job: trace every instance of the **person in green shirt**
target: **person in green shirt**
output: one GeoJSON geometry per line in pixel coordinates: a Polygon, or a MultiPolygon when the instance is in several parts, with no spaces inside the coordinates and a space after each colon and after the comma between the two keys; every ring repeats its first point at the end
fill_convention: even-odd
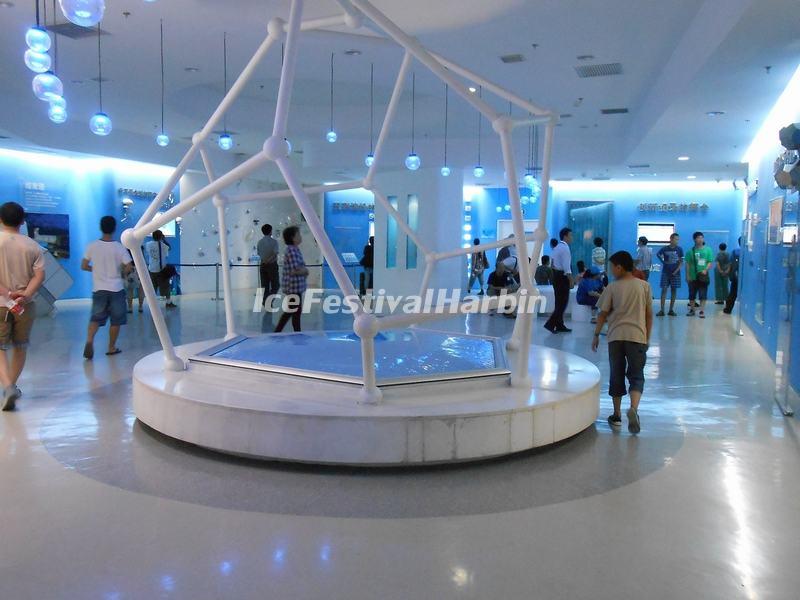
{"type": "Polygon", "coordinates": [[[704,311],[710,279],[709,272],[713,265],[714,257],[712,250],[705,246],[703,233],[698,231],[693,234],[694,245],[686,254],[685,260],[687,281],[689,286],[689,311],[687,316],[695,316],[696,300],[699,295],[699,318],[705,318],[704,311]]]}

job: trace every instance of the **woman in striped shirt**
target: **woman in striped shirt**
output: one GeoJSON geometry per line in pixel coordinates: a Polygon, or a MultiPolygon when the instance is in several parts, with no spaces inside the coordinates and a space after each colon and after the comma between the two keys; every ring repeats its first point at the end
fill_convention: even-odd
{"type": "Polygon", "coordinates": [[[290,226],[283,230],[283,238],[287,247],[284,255],[281,287],[286,298],[285,309],[280,318],[274,332],[281,332],[291,318],[294,332],[301,332],[302,299],[307,287],[307,279],[309,272],[305,264],[299,246],[302,240],[299,228],[295,226],[290,226]]]}

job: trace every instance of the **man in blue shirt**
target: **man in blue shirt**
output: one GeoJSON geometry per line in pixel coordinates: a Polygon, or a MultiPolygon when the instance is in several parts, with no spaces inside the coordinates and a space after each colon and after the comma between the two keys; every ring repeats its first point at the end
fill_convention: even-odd
{"type": "Polygon", "coordinates": [[[666,298],[667,288],[671,289],[669,316],[676,316],[674,309],[676,298],[677,289],[681,287],[681,266],[683,263],[684,253],[682,248],[678,245],[679,237],[678,233],[673,233],[670,237],[670,241],[669,245],[662,247],[657,254],[657,258],[662,262],[662,270],[660,284],[661,290],[660,311],[655,315],[660,317],[665,315],[664,311],[666,298]]]}

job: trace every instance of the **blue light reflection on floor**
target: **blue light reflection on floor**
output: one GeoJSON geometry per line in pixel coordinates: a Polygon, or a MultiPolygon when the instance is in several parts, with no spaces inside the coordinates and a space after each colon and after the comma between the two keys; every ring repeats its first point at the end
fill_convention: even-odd
{"type": "MultiPolygon", "coordinates": [[[[503,359],[496,356],[493,339],[422,330],[380,332],[375,340],[376,367],[379,380],[406,377],[440,375],[500,368],[505,366],[503,359]]],[[[215,358],[279,367],[337,374],[354,377],[362,377],[360,338],[351,332],[311,332],[251,337],[211,354],[215,358]]]]}

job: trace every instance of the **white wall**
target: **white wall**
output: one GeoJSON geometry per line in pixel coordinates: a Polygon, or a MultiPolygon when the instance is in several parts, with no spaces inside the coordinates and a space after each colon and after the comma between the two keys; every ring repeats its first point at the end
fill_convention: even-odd
{"type": "MultiPolygon", "coordinates": [[[[376,179],[377,187],[387,196],[397,196],[399,213],[407,220],[408,195],[417,194],[419,201],[419,234],[422,241],[432,250],[441,251],[456,249],[462,246],[463,177],[454,169],[450,177],[442,177],[438,169],[423,169],[415,172],[403,171],[379,174],[376,179]]],[[[376,242],[374,283],[376,290],[383,288],[390,294],[417,294],[421,284],[426,264],[423,253],[419,251],[416,269],[406,269],[406,236],[398,227],[396,268],[386,268],[387,234],[387,212],[376,202],[375,215],[376,242]]],[[[437,266],[429,285],[434,289],[451,289],[463,287],[462,276],[465,259],[450,259],[437,266]]]]}
{"type": "MultiPolygon", "coordinates": [[[[307,264],[320,264],[321,257],[318,247],[311,235],[294,200],[287,199],[235,204],[228,206],[226,216],[230,259],[233,264],[259,264],[250,260],[258,241],[262,236],[260,229],[266,222],[273,225],[273,237],[279,240],[282,254],[284,247],[281,236],[282,229],[290,225],[300,225],[304,240],[301,249],[307,264]]],[[[219,263],[220,257],[216,210],[212,202],[208,201],[188,212],[181,223],[181,255],[183,264],[219,263]]],[[[214,267],[186,267],[181,268],[181,285],[183,293],[213,292],[216,284],[214,267]]],[[[258,284],[258,267],[232,268],[232,289],[256,288],[258,284]]],[[[186,198],[209,183],[205,174],[190,172],[181,179],[180,196],[186,198]]],[[[273,186],[263,181],[248,179],[228,191],[229,195],[271,190],[273,186]]],[[[309,286],[320,286],[321,270],[312,268],[309,282],[309,286]]],[[[317,195],[311,198],[318,215],[321,207],[321,197],[317,195]]]]}

